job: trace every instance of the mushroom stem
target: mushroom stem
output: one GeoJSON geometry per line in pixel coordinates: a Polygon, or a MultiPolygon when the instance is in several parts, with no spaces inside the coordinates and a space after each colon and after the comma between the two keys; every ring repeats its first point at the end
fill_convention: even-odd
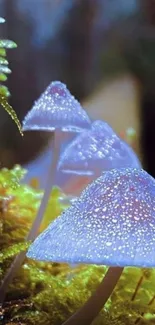
{"type": "Polygon", "coordinates": [[[65,322],[64,321],[63,325],[80,325],[78,324],[85,325],[90,325],[92,322],[96,317],[103,307],[109,298],[113,291],[122,273],[123,269],[124,268],[118,267],[110,267],[101,283],[95,292],[81,308],[79,311],[78,311],[65,322]]]}
{"type": "MultiPolygon", "coordinates": [[[[60,152],[60,150],[59,131],[55,131],[54,136],[54,142],[53,159],[49,172],[47,176],[47,182],[42,200],[37,214],[30,231],[27,237],[26,236],[26,241],[33,241],[36,237],[43,218],[50,195],[52,188],[54,184],[55,175],[60,152]]],[[[6,274],[0,287],[0,304],[3,304],[4,300],[5,300],[6,294],[8,287],[16,273],[17,273],[22,264],[24,260],[26,255],[26,251],[24,251],[17,255],[6,274]]]]}
{"type": "Polygon", "coordinates": [[[38,230],[40,226],[43,219],[46,208],[48,203],[52,188],[54,186],[55,176],[57,168],[57,166],[60,154],[60,146],[59,135],[59,131],[56,130],[54,134],[54,141],[53,160],[48,173],[47,177],[47,181],[44,193],[38,212],[36,217],[34,221],[31,229],[27,237],[27,240],[31,240],[33,241],[36,237],[38,233],[38,230]]]}

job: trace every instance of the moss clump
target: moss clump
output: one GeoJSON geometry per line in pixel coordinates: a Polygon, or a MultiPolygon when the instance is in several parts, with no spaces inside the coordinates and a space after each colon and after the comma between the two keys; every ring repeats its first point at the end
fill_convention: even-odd
{"type": "MultiPolygon", "coordinates": [[[[71,268],[65,264],[36,262],[26,259],[24,264],[17,274],[9,288],[6,301],[3,307],[0,311],[0,324],[11,325],[60,325],[83,304],[95,289],[103,277],[106,271],[106,267],[88,266],[79,266],[76,268],[71,268]]],[[[20,182],[26,172],[19,166],[15,166],[12,170],[2,169],[0,172],[0,202],[1,206],[0,211],[0,280],[2,280],[13,259],[13,257],[21,251],[26,249],[29,243],[25,243],[24,239],[28,232],[35,217],[42,196],[42,192],[26,185],[21,185],[20,182]]],[[[93,325],[132,325],[136,322],[141,325],[155,323],[155,301],[154,297],[155,277],[155,270],[151,270],[134,268],[126,268],[113,294],[104,309],[93,323],[93,325]],[[144,277],[142,283],[133,302],[132,297],[140,277],[144,277]]],[[[43,230],[49,222],[59,215],[65,207],[60,204],[59,198],[62,194],[59,189],[55,189],[51,194],[50,201],[46,211],[43,224],[40,230],[43,230]]]]}
{"type": "MultiPolygon", "coordinates": [[[[6,271],[12,262],[13,252],[15,253],[23,247],[23,243],[25,243],[25,239],[30,229],[40,203],[43,194],[41,190],[36,190],[26,185],[21,185],[20,183],[26,171],[19,166],[16,166],[11,170],[4,168],[0,171],[0,254],[3,254],[3,268],[0,257],[0,282],[6,271]],[[5,256],[7,257],[5,260],[5,256]]],[[[53,219],[60,214],[64,207],[63,205],[57,204],[59,197],[61,194],[60,190],[55,187],[51,194],[50,200],[46,211],[44,220],[40,230],[43,230],[49,223],[53,219]]]]}

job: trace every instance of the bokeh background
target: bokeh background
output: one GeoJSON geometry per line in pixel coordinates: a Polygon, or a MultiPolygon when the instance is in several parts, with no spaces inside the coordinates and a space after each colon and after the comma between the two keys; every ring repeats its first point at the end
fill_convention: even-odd
{"type": "MultiPolygon", "coordinates": [[[[132,127],[136,130],[137,136],[135,148],[143,163],[145,169],[155,176],[155,152],[154,148],[155,136],[155,0],[15,0],[0,0],[0,15],[6,19],[6,23],[0,26],[0,37],[14,40],[18,45],[18,49],[8,50],[8,57],[12,73],[9,77],[7,84],[11,93],[10,102],[21,121],[34,102],[52,80],[59,80],[65,82],[70,90],[83,105],[93,118],[101,118],[109,122],[118,133],[123,134],[128,127],[132,127]]],[[[12,167],[15,163],[26,164],[37,156],[47,145],[52,135],[48,133],[27,132],[22,139],[16,127],[4,110],[0,108],[0,166],[12,167]]]]}

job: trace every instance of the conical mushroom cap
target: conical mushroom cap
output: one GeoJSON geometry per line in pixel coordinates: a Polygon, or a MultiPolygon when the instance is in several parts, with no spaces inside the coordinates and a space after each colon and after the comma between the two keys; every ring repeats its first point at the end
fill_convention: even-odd
{"type": "Polygon", "coordinates": [[[66,173],[71,173],[88,175],[95,174],[97,178],[103,171],[117,168],[132,167],[136,168],[140,168],[140,163],[136,155],[133,151],[131,147],[129,146],[117,136],[113,130],[106,122],[102,121],[95,121],[92,125],[90,130],[84,131],[77,137],[71,143],[62,154],[59,165],[59,169],[66,173]]]}
{"type": "Polygon", "coordinates": [[[34,241],[29,250],[27,256],[33,259],[58,262],[98,264],[118,266],[131,266],[150,267],[155,266],[155,180],[143,170],[130,168],[126,169],[114,170],[106,172],[84,190],[81,195],[69,209],[68,209],[59,217],[34,241]]]}
{"type": "Polygon", "coordinates": [[[26,116],[23,122],[23,131],[30,130],[34,130],[53,131],[56,129],[60,129],[67,132],[79,132],[83,129],[89,128],[91,123],[87,114],[82,108],[79,102],[71,95],[69,91],[64,84],[58,81],[55,81],[50,84],[45,91],[40,97],[34,104],[32,108],[26,116]]]}

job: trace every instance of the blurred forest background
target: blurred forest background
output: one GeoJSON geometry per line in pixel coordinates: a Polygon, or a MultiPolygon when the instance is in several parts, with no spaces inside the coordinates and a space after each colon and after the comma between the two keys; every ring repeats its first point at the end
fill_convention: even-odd
{"type": "MultiPolygon", "coordinates": [[[[117,132],[121,133],[128,127],[135,127],[137,134],[137,152],[142,154],[144,167],[155,177],[155,152],[154,148],[155,136],[155,0],[16,0],[0,0],[0,15],[6,19],[6,23],[0,26],[0,37],[14,40],[19,48],[12,50],[8,50],[8,57],[12,73],[9,77],[7,84],[11,93],[10,102],[17,113],[21,121],[34,102],[50,82],[54,80],[60,80],[66,83],[71,92],[81,101],[93,117],[106,119],[117,132]]],[[[52,134],[40,133],[27,133],[22,140],[13,122],[3,109],[0,109],[0,160],[1,166],[11,167],[16,163],[25,164],[36,156],[46,145],[52,134]]]]}

